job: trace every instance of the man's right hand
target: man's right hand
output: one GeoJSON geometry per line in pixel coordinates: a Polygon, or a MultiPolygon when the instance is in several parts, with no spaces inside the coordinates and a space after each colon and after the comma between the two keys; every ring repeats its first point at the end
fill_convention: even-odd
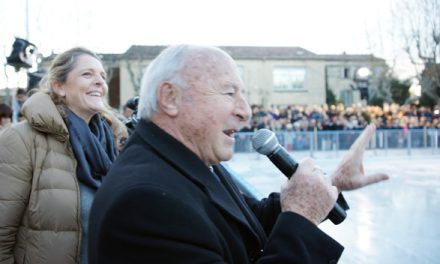
{"type": "Polygon", "coordinates": [[[336,187],[332,185],[331,178],[320,169],[311,158],[307,158],[301,161],[295,173],[282,188],[281,193],[281,207],[283,212],[290,211],[301,215],[316,225],[322,222],[326,217],[335,204],[338,196],[338,191],[336,187]]]}

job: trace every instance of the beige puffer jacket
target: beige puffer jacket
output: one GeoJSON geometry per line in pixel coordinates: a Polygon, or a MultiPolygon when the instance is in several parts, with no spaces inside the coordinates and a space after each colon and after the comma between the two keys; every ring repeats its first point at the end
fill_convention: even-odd
{"type": "MultiPolygon", "coordinates": [[[[78,263],[80,258],[81,225],[80,220],[80,200],[79,187],[76,175],[76,161],[72,152],[67,128],[62,118],[48,94],[39,92],[28,99],[23,107],[23,113],[27,121],[12,126],[0,132],[0,263],[53,263],[59,264],[78,263]]],[[[122,138],[127,136],[124,125],[114,116],[110,121],[117,143],[122,138]]]]}

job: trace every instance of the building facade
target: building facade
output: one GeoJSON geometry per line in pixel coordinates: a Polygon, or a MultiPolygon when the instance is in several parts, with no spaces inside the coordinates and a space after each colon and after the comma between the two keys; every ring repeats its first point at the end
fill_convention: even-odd
{"type": "MultiPolygon", "coordinates": [[[[330,90],[335,95],[336,99],[346,104],[359,102],[366,87],[367,96],[373,94],[385,77],[388,68],[384,60],[370,55],[350,55],[346,54],[334,55],[319,55],[299,47],[248,47],[226,46],[221,48],[231,55],[237,63],[241,76],[246,88],[245,96],[249,103],[267,107],[271,105],[321,105],[326,103],[327,92],[330,90]],[[359,75],[360,69],[368,70],[368,74],[361,79],[359,75]]],[[[125,102],[134,96],[138,95],[142,76],[148,65],[166,46],[142,46],[134,45],[122,54],[102,54],[102,58],[109,76],[109,102],[112,107],[121,108],[125,102]]],[[[51,58],[47,58],[44,62],[49,62],[51,58]]]]}

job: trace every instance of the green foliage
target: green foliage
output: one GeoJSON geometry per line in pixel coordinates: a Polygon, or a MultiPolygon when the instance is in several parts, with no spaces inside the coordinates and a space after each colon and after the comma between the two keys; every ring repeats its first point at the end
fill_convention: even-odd
{"type": "Polygon", "coordinates": [[[337,102],[336,97],[334,93],[331,89],[326,89],[326,103],[329,105],[335,105],[337,102]]]}
{"type": "Polygon", "coordinates": [[[432,107],[437,104],[436,103],[435,99],[433,99],[430,95],[429,97],[426,93],[422,93],[422,94],[419,100],[419,105],[422,106],[432,107]]]}
{"type": "Polygon", "coordinates": [[[397,79],[392,78],[394,79],[391,80],[391,85],[390,89],[391,89],[392,98],[396,104],[397,103],[403,105],[409,97],[409,90],[410,84],[406,81],[403,82],[397,79]]]}
{"type": "Polygon", "coordinates": [[[385,99],[384,101],[384,98],[374,97],[369,100],[369,105],[373,105],[382,107],[384,103],[385,99]]]}

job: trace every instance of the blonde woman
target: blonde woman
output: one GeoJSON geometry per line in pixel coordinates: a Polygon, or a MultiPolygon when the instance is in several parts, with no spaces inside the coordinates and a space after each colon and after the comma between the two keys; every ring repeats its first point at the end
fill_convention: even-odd
{"type": "Polygon", "coordinates": [[[0,136],[0,263],[87,263],[87,224],[90,207],[96,192],[118,152],[119,143],[127,136],[124,125],[106,109],[105,99],[108,91],[105,71],[99,57],[91,51],[84,48],[73,48],[57,56],[52,63],[42,83],[42,91],[34,94],[24,103],[22,110],[25,121],[5,129],[0,136]]]}

